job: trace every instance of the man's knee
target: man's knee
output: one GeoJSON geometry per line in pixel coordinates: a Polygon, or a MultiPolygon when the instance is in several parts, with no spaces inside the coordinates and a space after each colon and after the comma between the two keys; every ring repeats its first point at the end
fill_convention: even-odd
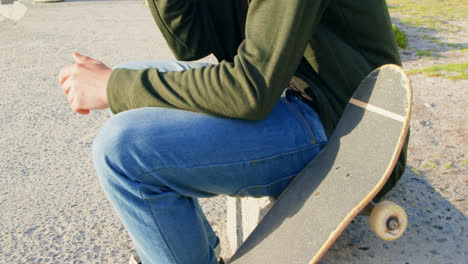
{"type": "Polygon", "coordinates": [[[105,191],[114,189],[116,185],[121,186],[131,192],[136,196],[147,198],[154,194],[171,191],[169,188],[165,187],[166,178],[155,172],[162,161],[156,147],[148,148],[148,140],[154,141],[156,137],[145,137],[149,128],[142,123],[144,123],[140,117],[141,111],[136,110],[132,110],[117,114],[107,121],[93,141],[92,150],[93,162],[100,181],[105,191]],[[138,185],[141,187],[139,190],[132,188],[138,185]],[[143,186],[133,183],[145,183],[143,186]]]}
{"type": "Polygon", "coordinates": [[[131,142],[132,134],[132,125],[119,115],[115,115],[105,123],[98,135],[94,138],[92,146],[92,156],[95,167],[99,170],[103,166],[108,166],[110,161],[115,165],[121,165],[122,159],[127,156],[131,142]]]}

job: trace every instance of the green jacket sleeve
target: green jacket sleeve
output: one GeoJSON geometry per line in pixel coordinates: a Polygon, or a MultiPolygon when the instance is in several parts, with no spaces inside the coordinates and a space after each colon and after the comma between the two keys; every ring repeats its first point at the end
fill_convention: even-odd
{"type": "Polygon", "coordinates": [[[203,25],[205,21],[202,15],[203,11],[199,1],[187,0],[149,0],[148,3],[153,17],[173,54],[180,60],[195,60],[203,57],[211,53],[211,49],[209,43],[204,40],[203,35],[207,35],[211,33],[209,29],[203,25]]]}
{"type": "Polygon", "coordinates": [[[177,59],[186,61],[199,59],[212,53],[220,60],[227,59],[231,61],[241,40],[240,29],[237,22],[237,2],[241,0],[205,0],[201,1],[193,0],[148,0],[149,6],[154,19],[157,24],[169,47],[177,59]]]}
{"type": "MultiPolygon", "coordinates": [[[[162,73],[155,69],[147,69],[138,71],[126,69],[117,69],[113,71],[107,88],[108,100],[112,111],[116,113],[130,109],[151,106],[175,108],[199,112],[217,116],[256,120],[266,117],[272,110],[295,71],[303,54],[312,32],[317,25],[325,7],[325,1],[293,0],[284,1],[280,0],[256,0],[251,3],[247,17],[246,26],[246,38],[239,47],[233,62],[223,61],[219,64],[180,72],[172,72],[162,73]]],[[[180,21],[178,26],[183,27],[188,21],[180,21]]],[[[177,36],[173,30],[172,35],[177,36]]]]}

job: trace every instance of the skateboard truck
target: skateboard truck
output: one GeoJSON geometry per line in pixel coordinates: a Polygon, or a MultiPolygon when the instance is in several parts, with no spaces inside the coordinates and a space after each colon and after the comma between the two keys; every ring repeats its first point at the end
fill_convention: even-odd
{"type": "Polygon", "coordinates": [[[387,225],[386,223],[388,229],[392,231],[397,229],[399,227],[399,223],[398,218],[397,218],[393,216],[392,216],[388,218],[387,223],[387,225]]]}

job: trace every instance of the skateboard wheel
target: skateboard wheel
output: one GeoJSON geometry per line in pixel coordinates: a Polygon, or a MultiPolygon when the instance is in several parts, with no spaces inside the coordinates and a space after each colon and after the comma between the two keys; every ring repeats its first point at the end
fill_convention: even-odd
{"type": "Polygon", "coordinates": [[[373,232],[378,236],[384,240],[389,241],[395,240],[402,236],[406,229],[408,221],[407,219],[407,215],[402,207],[393,202],[389,201],[382,201],[376,205],[370,214],[370,225],[373,232]]]}

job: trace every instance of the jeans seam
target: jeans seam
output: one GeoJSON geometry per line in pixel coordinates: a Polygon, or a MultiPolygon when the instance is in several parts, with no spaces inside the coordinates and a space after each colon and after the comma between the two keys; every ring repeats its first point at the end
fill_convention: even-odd
{"type": "Polygon", "coordinates": [[[234,197],[238,195],[239,195],[240,192],[250,188],[261,187],[263,187],[275,184],[282,181],[295,177],[298,174],[292,174],[272,182],[264,184],[262,184],[248,185],[240,187],[239,189],[235,191],[233,195],[229,195],[234,197]]]}
{"type": "Polygon", "coordinates": [[[290,103],[289,103],[285,97],[282,97],[281,99],[289,109],[290,109],[294,112],[295,112],[301,122],[308,133],[309,136],[312,144],[316,144],[317,141],[312,129],[311,130],[310,126],[307,121],[299,110],[290,103]]]}
{"type": "Polygon", "coordinates": [[[150,214],[153,221],[160,234],[163,241],[175,262],[178,263],[180,263],[179,262],[175,256],[175,255],[169,246],[167,241],[163,234],[163,232],[161,232],[161,229],[153,213],[150,208],[151,208],[149,204],[148,203],[148,199],[144,198],[143,194],[141,193],[141,189],[139,186],[138,191],[140,196],[143,200],[149,213],[150,214]]]}
{"type": "MultiPolygon", "coordinates": [[[[208,167],[225,166],[230,165],[234,165],[242,163],[255,163],[260,162],[279,157],[281,156],[294,154],[308,149],[317,147],[324,144],[319,144],[315,143],[315,144],[302,147],[299,148],[291,151],[273,155],[257,159],[253,159],[243,160],[232,162],[223,163],[207,164],[197,166],[185,167],[180,166],[174,167],[161,167],[157,168],[155,172],[158,172],[158,170],[165,169],[179,168],[188,169],[194,169],[208,167]]],[[[149,174],[151,173],[147,172],[145,172],[149,174]]]]}
{"type": "MultiPolygon", "coordinates": [[[[234,196],[238,195],[241,190],[248,188],[258,186],[256,187],[263,186],[268,186],[286,179],[288,179],[298,174],[296,173],[297,174],[290,175],[282,178],[270,183],[264,184],[260,184],[250,185],[244,186],[235,191],[233,196],[234,196]]],[[[310,146],[296,150],[296,151],[283,154],[282,155],[285,155],[294,154],[299,152],[308,150],[308,149],[316,147],[321,144],[315,144],[317,145],[310,146]]],[[[268,159],[276,157],[280,156],[280,155],[276,155],[269,158],[268,159]]],[[[263,159],[266,160],[268,160],[267,159],[263,159]]]]}

